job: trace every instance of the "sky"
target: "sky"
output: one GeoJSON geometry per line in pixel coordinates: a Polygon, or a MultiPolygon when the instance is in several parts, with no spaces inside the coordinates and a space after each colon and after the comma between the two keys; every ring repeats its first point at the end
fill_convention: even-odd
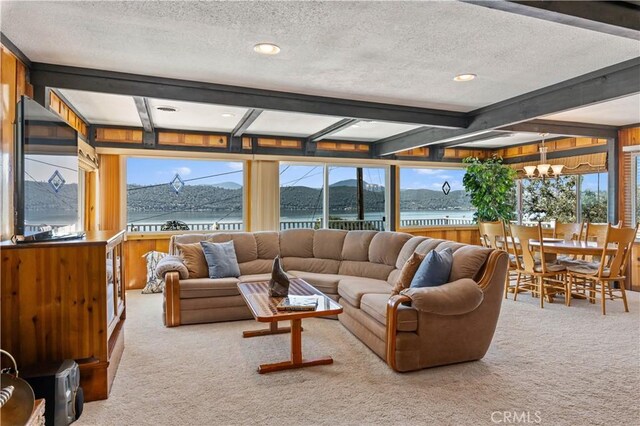
{"type": "Polygon", "coordinates": [[[207,160],[175,159],[140,158],[132,157],[127,160],[127,183],[131,184],[148,185],[152,184],[169,183],[177,173],[184,182],[188,185],[208,184],[226,182],[233,182],[243,185],[242,162],[215,161],[207,160]],[[227,172],[225,175],[190,181],[188,180],[193,179],[227,172]]]}
{"type": "Polygon", "coordinates": [[[400,168],[400,186],[402,190],[407,189],[419,189],[442,190],[443,183],[448,182],[452,190],[463,190],[462,180],[465,173],[465,169],[437,169],[415,168],[400,168]]]}
{"type": "Polygon", "coordinates": [[[603,172],[605,173],[601,173],[587,174],[583,175],[582,187],[582,191],[589,190],[594,191],[594,192],[598,190],[598,178],[599,180],[599,185],[600,191],[605,191],[606,193],[607,187],[607,182],[608,176],[607,172],[603,172]]]}

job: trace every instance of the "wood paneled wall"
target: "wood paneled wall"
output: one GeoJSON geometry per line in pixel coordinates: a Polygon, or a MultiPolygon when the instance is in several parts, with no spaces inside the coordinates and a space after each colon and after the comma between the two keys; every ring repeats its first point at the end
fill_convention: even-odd
{"type": "Polygon", "coordinates": [[[16,105],[18,98],[22,95],[32,96],[32,89],[27,80],[27,67],[4,46],[0,45],[0,67],[1,101],[2,105],[0,133],[1,165],[0,198],[2,221],[1,220],[0,236],[2,240],[8,239],[13,235],[14,227],[13,189],[14,151],[14,126],[16,115],[16,105]]]}
{"type": "MultiPolygon", "coordinates": [[[[592,146],[607,145],[607,139],[587,138],[564,138],[558,140],[545,142],[549,152],[563,151],[592,146]]],[[[495,151],[495,154],[504,158],[511,158],[523,156],[535,155],[539,153],[540,142],[535,142],[535,143],[517,146],[503,148],[495,151]]]]}
{"type": "Polygon", "coordinates": [[[160,235],[130,234],[127,238],[127,242],[125,243],[124,260],[126,267],[124,281],[127,289],[143,289],[146,283],[146,260],[143,256],[150,251],[168,252],[170,235],[160,235]]]}
{"type": "MultiPolygon", "coordinates": [[[[630,153],[622,151],[624,147],[635,146],[640,146],[640,127],[630,128],[619,130],[619,169],[618,180],[619,190],[618,205],[620,217],[624,222],[625,226],[633,226],[632,201],[633,196],[634,196],[631,183],[635,176],[631,176],[631,162],[633,158],[630,153]]],[[[628,272],[631,276],[630,283],[633,290],[640,291],[640,243],[635,243],[629,264],[629,268],[628,272]]]]}
{"type": "Polygon", "coordinates": [[[401,232],[405,232],[417,236],[454,241],[474,245],[480,245],[480,234],[477,226],[447,226],[445,227],[406,228],[399,229],[401,232]]]}
{"type": "Polygon", "coordinates": [[[85,140],[88,139],[88,125],[59,97],[52,90],[50,93],[49,108],[55,112],[81,135],[85,140]]]}
{"type": "Polygon", "coordinates": [[[121,217],[121,212],[124,207],[122,204],[121,181],[122,177],[122,160],[120,155],[103,155],[100,155],[99,182],[99,230],[119,230],[124,228],[124,224],[121,217]]]}

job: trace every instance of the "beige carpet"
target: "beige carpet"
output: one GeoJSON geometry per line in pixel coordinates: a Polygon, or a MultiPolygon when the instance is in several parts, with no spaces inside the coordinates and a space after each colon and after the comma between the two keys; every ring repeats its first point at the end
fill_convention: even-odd
{"type": "Polygon", "coordinates": [[[308,355],[333,355],[334,365],[260,375],[255,370],[259,363],[281,361],[287,357],[289,349],[288,335],[242,339],[241,330],[261,327],[256,322],[248,321],[163,328],[161,320],[161,296],[129,291],[128,296],[128,316],[125,335],[126,347],[110,397],[107,401],[87,403],[79,425],[133,425],[332,424],[420,424],[491,425],[504,419],[502,412],[529,413],[529,422],[552,425],[631,425],[640,423],[640,298],[638,293],[630,293],[630,313],[623,313],[622,302],[610,302],[607,316],[601,316],[599,306],[577,301],[570,309],[559,303],[548,305],[542,311],[527,294],[516,302],[505,300],[494,341],[486,357],[481,361],[403,374],[394,373],[374,354],[336,321],[317,319],[305,321],[303,337],[304,353],[308,355]]]}

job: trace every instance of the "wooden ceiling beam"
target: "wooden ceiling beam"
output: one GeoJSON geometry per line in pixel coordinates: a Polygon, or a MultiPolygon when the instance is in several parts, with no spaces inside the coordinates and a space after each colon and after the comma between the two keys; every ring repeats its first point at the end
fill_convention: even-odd
{"type": "Polygon", "coordinates": [[[461,0],[462,2],[543,20],[636,40],[640,40],[640,6],[634,2],[618,1],[513,1],[497,0],[488,1],[468,0],[461,0]]]}
{"type": "Polygon", "coordinates": [[[470,112],[471,122],[467,128],[450,130],[446,129],[425,128],[404,136],[381,140],[375,143],[376,155],[385,156],[410,149],[436,144],[457,141],[492,130],[514,125],[544,116],[640,93],[640,58],[636,58],[568,80],[470,112]]]}

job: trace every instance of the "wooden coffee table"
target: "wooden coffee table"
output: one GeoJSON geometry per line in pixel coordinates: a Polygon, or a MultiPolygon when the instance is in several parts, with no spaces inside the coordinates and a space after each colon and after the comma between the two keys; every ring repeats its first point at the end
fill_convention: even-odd
{"type": "Polygon", "coordinates": [[[331,364],[334,360],[330,357],[324,357],[310,360],[302,358],[302,319],[306,318],[332,315],[342,313],[343,309],[340,305],[328,297],[304,280],[295,278],[291,280],[289,294],[305,296],[314,295],[320,296],[316,310],[312,311],[303,311],[285,312],[277,311],[276,306],[283,298],[271,298],[268,292],[269,282],[238,283],[238,288],[257,322],[270,323],[270,327],[266,329],[243,332],[243,337],[252,337],[291,332],[291,360],[276,363],[259,365],[258,373],[263,373],[311,366],[331,364]],[[291,327],[279,328],[278,321],[285,321],[290,320],[291,327]]]}

